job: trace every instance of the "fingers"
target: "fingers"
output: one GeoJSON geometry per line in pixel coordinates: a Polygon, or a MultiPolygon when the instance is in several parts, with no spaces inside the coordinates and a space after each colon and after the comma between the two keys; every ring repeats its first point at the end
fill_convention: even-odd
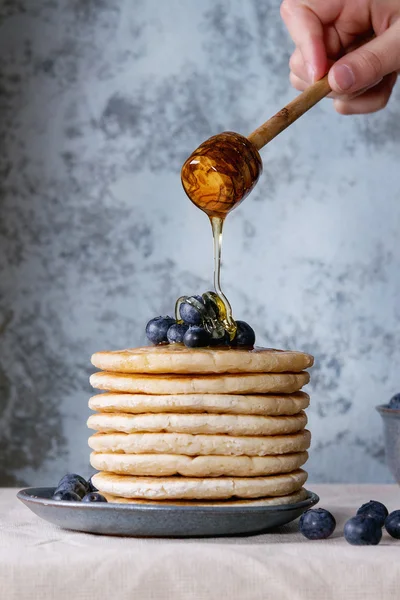
{"type": "MultiPolygon", "coordinates": [[[[292,87],[301,92],[307,89],[310,85],[310,83],[303,80],[299,78],[295,75],[292,72],[289,77],[292,87]]],[[[343,96],[339,96],[339,95],[333,92],[326,96],[326,98],[335,99],[340,97],[343,98],[343,96]]]]}
{"type": "MultiPolygon", "coordinates": [[[[310,85],[312,82],[309,77],[309,74],[300,50],[296,48],[291,57],[289,62],[289,66],[292,73],[302,80],[310,85]]],[[[327,63],[329,68],[335,62],[328,59],[327,63]]]]}
{"type": "Polygon", "coordinates": [[[296,0],[284,0],[281,5],[281,15],[290,34],[294,42],[299,49],[303,58],[308,74],[310,81],[315,81],[323,76],[327,70],[327,59],[324,40],[324,29],[322,23],[313,11],[296,0]]]}
{"type": "MultiPolygon", "coordinates": [[[[350,96],[339,95],[335,93],[330,94],[329,97],[334,99],[334,106],[337,112],[344,115],[361,114],[376,112],[386,107],[397,79],[397,73],[393,73],[388,75],[377,85],[365,91],[357,92],[350,96]]],[[[291,83],[296,90],[303,91],[308,88],[310,84],[291,72],[290,77],[291,83]]]]}
{"type": "Polygon", "coordinates": [[[383,78],[383,79],[380,83],[362,94],[350,99],[347,99],[343,97],[334,100],[334,104],[336,111],[343,115],[364,114],[375,112],[385,108],[389,100],[397,78],[397,73],[392,73],[383,78]]]}
{"type": "Polygon", "coordinates": [[[299,49],[297,47],[292,54],[289,61],[289,67],[291,72],[305,81],[309,80],[308,79],[308,72],[302,55],[299,49]]]}
{"type": "MultiPolygon", "coordinates": [[[[298,77],[292,72],[291,71],[289,78],[292,86],[299,91],[303,91],[307,89],[310,85],[310,83],[298,77]]],[[[327,98],[334,98],[334,99],[339,97],[339,95],[335,93],[332,93],[327,96],[327,98]]]]}
{"type": "Polygon", "coordinates": [[[369,87],[375,84],[387,75],[400,69],[400,22],[398,21],[382,34],[363,46],[348,54],[337,62],[330,70],[329,75],[329,82],[334,92],[341,94],[345,93],[350,94],[356,92],[361,89],[369,87]]]}
{"type": "MultiPolygon", "coordinates": [[[[334,24],[341,19],[345,0],[330,0],[326,2],[319,0],[283,0],[281,7],[281,15],[297,48],[290,59],[290,79],[293,86],[302,92],[313,82],[321,78],[329,69],[329,79],[336,110],[343,114],[370,113],[384,108],[388,102],[397,77],[396,72],[400,72],[400,20],[391,20],[381,27],[374,24],[376,33],[385,30],[380,35],[356,50],[352,50],[352,44],[358,32],[353,29],[339,30],[334,24]],[[344,47],[349,52],[334,64],[332,60],[342,54],[344,47]]],[[[352,6],[356,13],[355,21],[360,33],[371,26],[370,17],[366,18],[359,13],[360,7],[352,6]]]]}
{"type": "Polygon", "coordinates": [[[293,87],[299,91],[303,91],[309,87],[309,83],[300,78],[292,72],[291,72],[289,76],[290,82],[293,87]]]}

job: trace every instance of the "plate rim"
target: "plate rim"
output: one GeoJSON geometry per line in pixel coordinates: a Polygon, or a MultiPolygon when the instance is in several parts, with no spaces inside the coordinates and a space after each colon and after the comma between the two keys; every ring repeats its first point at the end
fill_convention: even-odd
{"type": "Polygon", "coordinates": [[[118,510],[133,511],[131,510],[151,512],[151,511],[168,512],[175,510],[186,512],[203,512],[207,513],[214,512],[248,512],[252,513],[277,511],[282,512],[315,506],[320,501],[320,497],[314,492],[305,488],[308,497],[296,503],[290,504],[282,504],[259,506],[232,505],[226,506],[202,506],[198,504],[188,505],[165,504],[159,505],[128,503],[85,503],[74,501],[61,501],[39,496],[37,491],[44,490],[55,490],[55,487],[29,487],[21,489],[17,492],[16,496],[20,501],[43,506],[49,506],[60,509],[65,508],[80,508],[84,510],[92,510],[103,511],[118,508],[118,510]],[[35,491],[36,497],[32,495],[35,491]]]}

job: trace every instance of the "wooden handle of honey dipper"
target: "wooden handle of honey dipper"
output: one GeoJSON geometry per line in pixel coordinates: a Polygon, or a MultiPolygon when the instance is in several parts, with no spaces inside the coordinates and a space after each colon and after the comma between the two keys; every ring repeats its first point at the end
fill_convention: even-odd
{"type": "MultiPolygon", "coordinates": [[[[328,73],[322,79],[313,84],[266,122],[246,137],[257,147],[258,151],[273,139],[296,120],[329,94],[332,90],[328,81],[328,73]]],[[[356,49],[370,41],[376,36],[369,35],[358,40],[346,49],[346,53],[350,52],[356,49]]]]}
{"type": "Polygon", "coordinates": [[[259,150],[273,139],[296,120],[315,105],[332,91],[328,81],[328,74],[320,80],[313,84],[271,118],[254,131],[247,137],[256,147],[259,150]]]}

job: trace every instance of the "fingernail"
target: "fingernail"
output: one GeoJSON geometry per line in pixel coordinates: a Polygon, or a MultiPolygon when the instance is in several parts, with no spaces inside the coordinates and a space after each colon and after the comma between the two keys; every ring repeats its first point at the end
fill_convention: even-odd
{"type": "Polygon", "coordinates": [[[312,84],[315,80],[315,68],[310,64],[312,63],[307,62],[306,64],[307,68],[308,76],[312,84]]]}
{"type": "Polygon", "coordinates": [[[333,76],[337,86],[340,90],[345,91],[349,89],[353,86],[355,82],[355,78],[354,74],[352,70],[348,65],[342,64],[343,65],[334,66],[332,70],[333,76]]]}

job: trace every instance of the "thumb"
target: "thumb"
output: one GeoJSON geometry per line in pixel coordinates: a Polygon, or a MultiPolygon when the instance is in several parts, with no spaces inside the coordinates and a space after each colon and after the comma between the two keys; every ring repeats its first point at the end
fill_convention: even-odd
{"type": "Polygon", "coordinates": [[[379,82],[385,76],[400,69],[400,27],[397,23],[388,29],[381,35],[375,38],[371,41],[346,55],[335,63],[329,71],[329,83],[333,91],[339,94],[351,94],[365,88],[370,88],[379,82]]]}

